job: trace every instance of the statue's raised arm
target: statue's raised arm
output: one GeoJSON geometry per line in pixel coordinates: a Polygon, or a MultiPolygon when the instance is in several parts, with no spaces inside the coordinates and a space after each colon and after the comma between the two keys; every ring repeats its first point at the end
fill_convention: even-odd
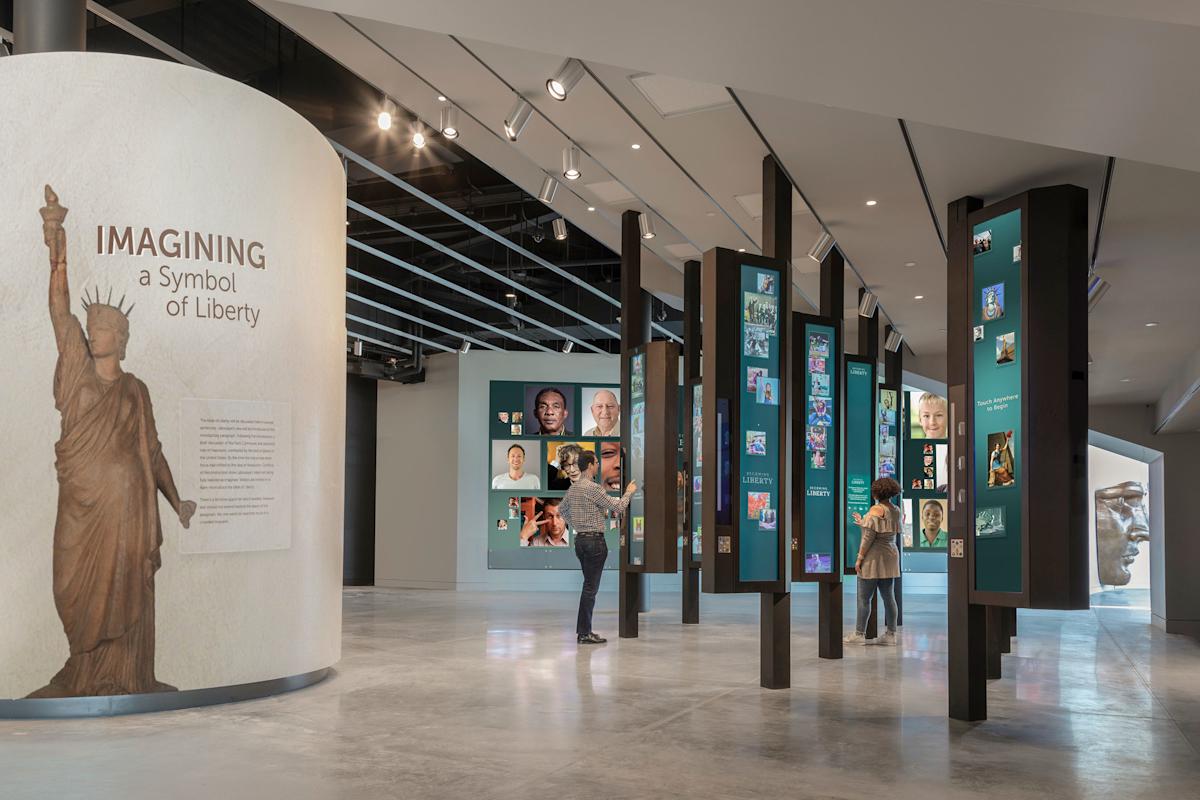
{"type": "Polygon", "coordinates": [[[44,191],[46,205],[38,210],[43,220],[43,239],[48,248],[51,272],[49,288],[49,304],[50,314],[57,338],[61,339],[71,318],[69,289],[67,273],[67,251],[65,230],[62,224],[69,210],[59,204],[57,193],[47,184],[44,191]]]}

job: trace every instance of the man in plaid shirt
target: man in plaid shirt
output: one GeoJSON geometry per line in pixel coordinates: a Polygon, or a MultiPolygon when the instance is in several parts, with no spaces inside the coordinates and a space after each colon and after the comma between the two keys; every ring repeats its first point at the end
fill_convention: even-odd
{"type": "Polygon", "coordinates": [[[577,456],[577,469],[569,470],[573,482],[560,507],[560,511],[576,531],[575,547],[584,578],[577,619],[577,641],[581,644],[598,644],[607,641],[592,631],[592,619],[595,602],[608,552],[604,535],[609,514],[620,514],[624,512],[637,488],[636,483],[630,482],[619,500],[611,498],[596,481],[598,465],[595,453],[584,451],[577,456]]]}

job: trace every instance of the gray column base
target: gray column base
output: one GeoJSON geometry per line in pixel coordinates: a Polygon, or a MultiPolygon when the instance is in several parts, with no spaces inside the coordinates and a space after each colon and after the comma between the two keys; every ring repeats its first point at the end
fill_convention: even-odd
{"type": "Polygon", "coordinates": [[[0,719],[52,719],[113,716],[160,711],[174,710],[260,698],[305,688],[319,682],[333,672],[332,667],[326,667],[303,674],[237,685],[148,694],[62,698],[0,700],[0,719]]]}

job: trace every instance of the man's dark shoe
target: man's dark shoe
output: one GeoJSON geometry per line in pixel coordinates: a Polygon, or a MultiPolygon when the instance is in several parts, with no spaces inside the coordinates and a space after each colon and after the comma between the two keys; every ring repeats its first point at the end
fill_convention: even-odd
{"type": "Polygon", "coordinates": [[[577,640],[579,644],[601,644],[606,642],[607,640],[593,632],[588,634],[579,636],[577,640]]]}

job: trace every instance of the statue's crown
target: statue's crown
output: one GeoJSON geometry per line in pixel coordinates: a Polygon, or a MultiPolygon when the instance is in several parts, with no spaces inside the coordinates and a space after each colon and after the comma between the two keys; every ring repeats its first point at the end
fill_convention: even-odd
{"type": "Polygon", "coordinates": [[[81,302],[85,312],[90,317],[95,316],[110,316],[119,315],[119,319],[113,319],[124,328],[128,329],[128,317],[135,304],[131,303],[127,309],[123,306],[125,298],[123,294],[115,307],[111,303],[113,290],[110,288],[107,298],[103,304],[98,301],[100,296],[98,286],[91,295],[86,289],[81,302]]]}

